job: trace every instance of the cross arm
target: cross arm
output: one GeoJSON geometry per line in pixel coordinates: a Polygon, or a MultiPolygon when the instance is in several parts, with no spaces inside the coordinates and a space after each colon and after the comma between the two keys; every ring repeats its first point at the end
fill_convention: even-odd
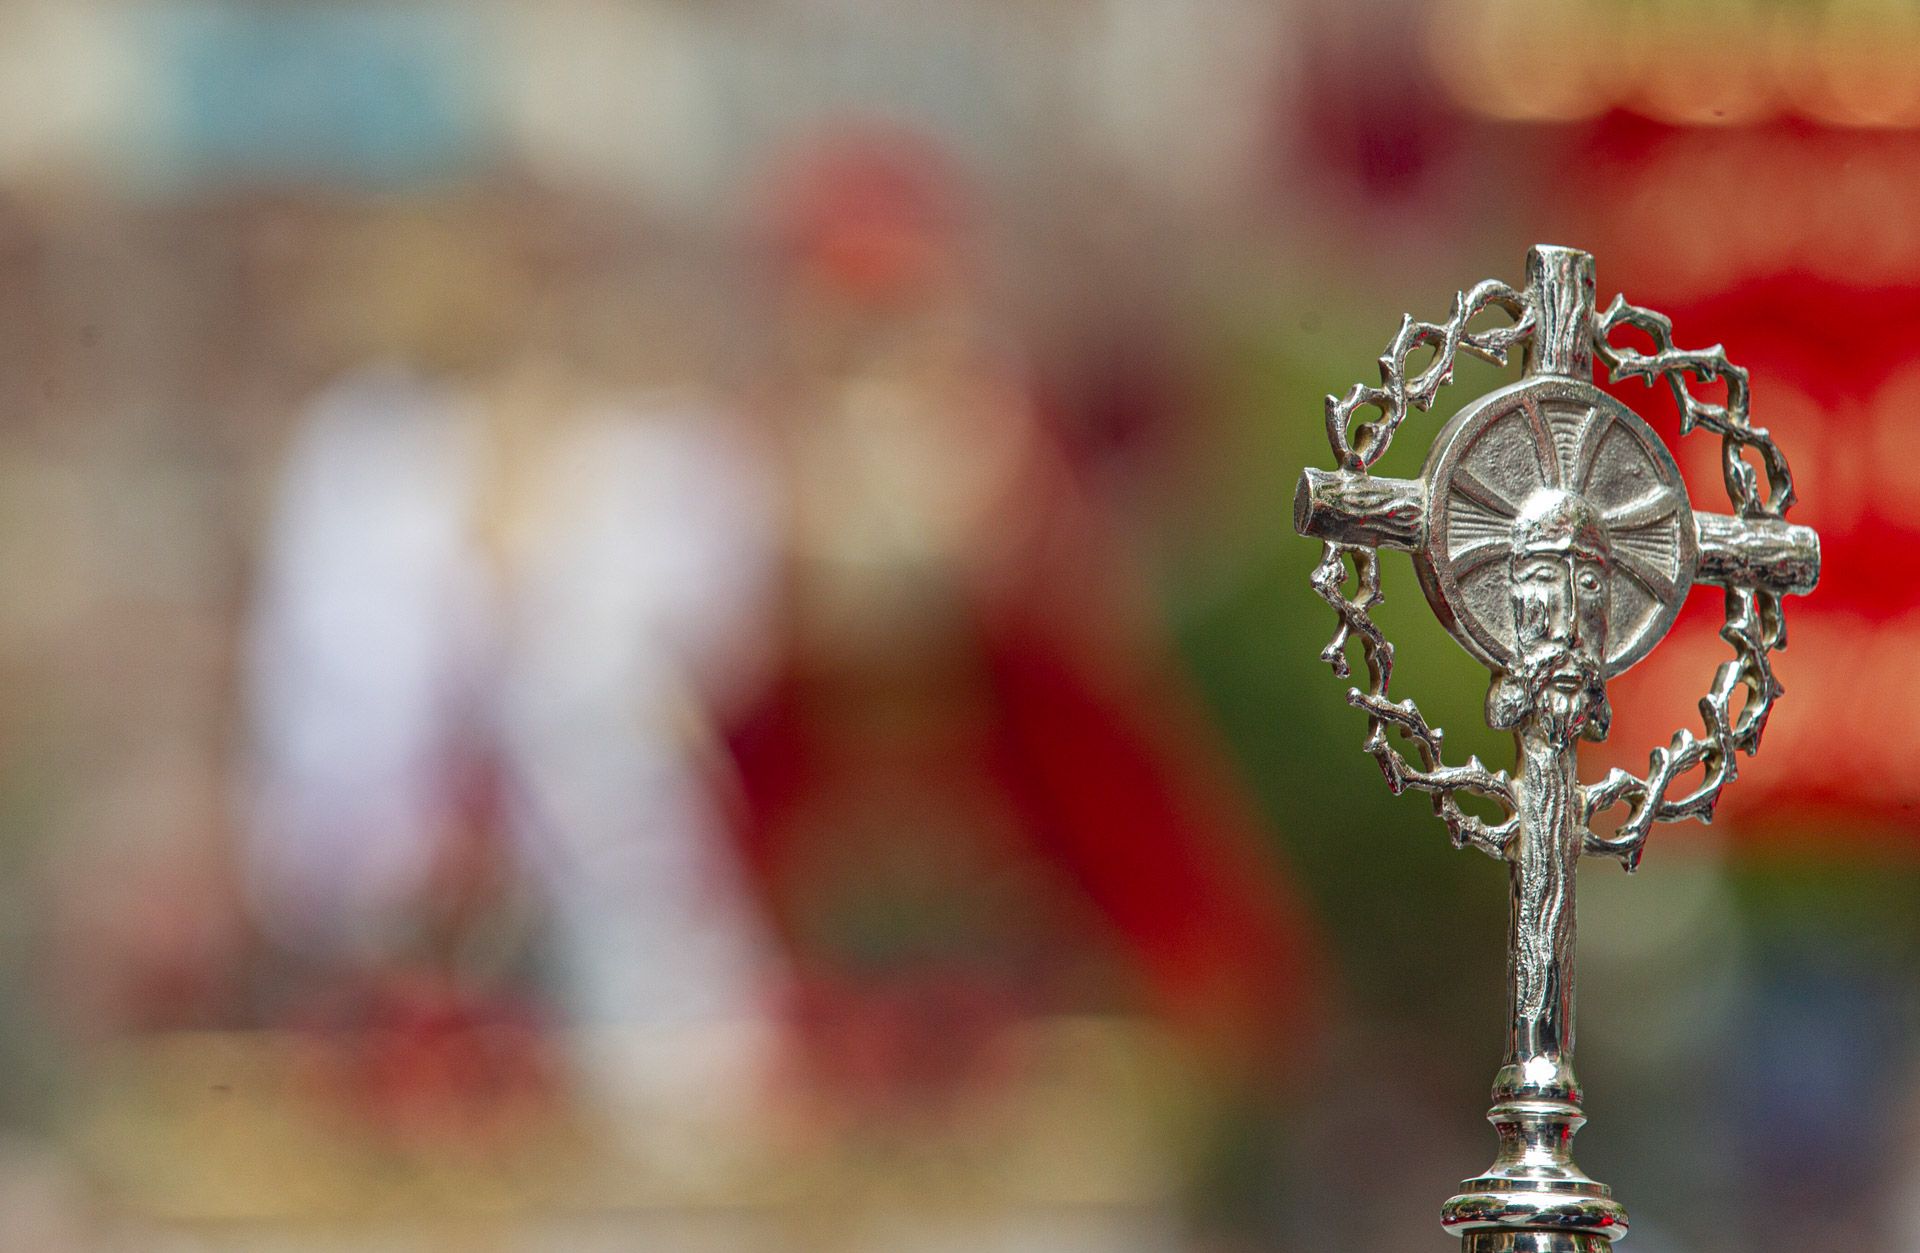
{"type": "Polygon", "coordinates": [[[1747,518],[1696,511],[1694,515],[1699,534],[1700,558],[1695,581],[1726,587],[1750,587],[1782,595],[1811,593],[1818,579],[1821,559],[1818,535],[1813,529],[1774,518],[1747,518]]]}
{"type": "Polygon", "coordinates": [[[1411,551],[1419,548],[1424,535],[1427,492],[1424,482],[1310,468],[1304,470],[1296,489],[1293,508],[1294,525],[1298,534],[1340,544],[1411,551]]]}
{"type": "MultiPolygon", "coordinates": [[[[1413,551],[1423,544],[1428,493],[1424,482],[1309,468],[1298,481],[1293,508],[1295,529],[1302,535],[1334,543],[1413,551]]],[[[1694,581],[1725,587],[1750,587],[1780,595],[1810,593],[1818,579],[1821,549],[1816,531],[1775,518],[1745,518],[1694,510],[1700,555],[1694,581]]]]}

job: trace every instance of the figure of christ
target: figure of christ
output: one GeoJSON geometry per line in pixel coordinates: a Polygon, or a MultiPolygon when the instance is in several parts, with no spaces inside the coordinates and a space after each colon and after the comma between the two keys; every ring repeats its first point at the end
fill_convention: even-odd
{"type": "Polygon", "coordinates": [[[1520,802],[1525,816],[1510,854],[1513,880],[1513,1063],[1524,1067],[1529,1084],[1559,1080],[1572,1049],[1572,971],[1575,867],[1584,834],[1574,746],[1579,738],[1604,739],[1611,718],[1605,690],[1611,549],[1602,514],[1582,495],[1556,488],[1540,488],[1525,502],[1514,520],[1509,565],[1515,648],[1511,671],[1497,677],[1488,697],[1488,719],[1495,728],[1515,730],[1520,741],[1520,802]]]}

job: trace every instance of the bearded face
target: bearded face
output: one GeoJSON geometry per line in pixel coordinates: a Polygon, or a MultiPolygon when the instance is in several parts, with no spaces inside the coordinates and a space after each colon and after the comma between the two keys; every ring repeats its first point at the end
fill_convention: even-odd
{"type": "Polygon", "coordinates": [[[1592,510],[1579,497],[1556,491],[1540,493],[1545,499],[1531,501],[1517,521],[1509,571],[1516,646],[1512,669],[1498,680],[1489,698],[1489,716],[1495,726],[1514,730],[1532,721],[1554,743],[1567,743],[1577,736],[1604,739],[1611,718],[1604,687],[1609,601],[1607,537],[1592,510]]]}

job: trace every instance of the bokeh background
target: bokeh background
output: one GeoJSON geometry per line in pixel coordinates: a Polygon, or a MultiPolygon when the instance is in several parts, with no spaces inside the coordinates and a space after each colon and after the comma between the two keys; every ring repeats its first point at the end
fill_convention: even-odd
{"type": "MultiPolygon", "coordinates": [[[[1389,798],[1320,652],[1332,626],[1287,508],[1299,467],[1327,463],[1320,398],[1370,376],[1403,311],[1434,319],[1480,277],[1517,279],[1534,241],[1595,251],[1602,289],[1672,313],[1684,345],[1721,343],[1754,373],[1755,418],[1781,436],[1827,554],[1821,591],[1793,607],[1786,699],[1713,828],[1661,829],[1634,879],[1599,861],[1581,874],[1583,1164],[1630,1205],[1635,1250],[1920,1249],[1920,788],[1906,712],[1920,696],[1920,9],[1820,0],[1366,0],[8,0],[0,6],[0,1248],[27,1250],[645,1250],[663,1253],[1144,1253],[1445,1248],[1437,1206],[1494,1148],[1480,1115],[1501,1042],[1503,871],[1447,842],[1422,800],[1389,798]]],[[[1637,764],[1692,714],[1722,649],[1703,593],[1665,646],[1617,686],[1614,741],[1587,762],[1637,764]]],[[[1403,684],[1462,752],[1509,752],[1480,722],[1485,674],[1442,633],[1397,561],[1381,616],[1400,644],[1403,684]]],[[[1446,411],[1502,374],[1465,364],[1447,399],[1405,429],[1403,473],[1446,411]]],[[[1716,446],[1698,436],[1681,453],[1698,501],[1717,501],[1716,446]]],[[[1636,385],[1621,394],[1672,436],[1671,402],[1636,385]]]]}

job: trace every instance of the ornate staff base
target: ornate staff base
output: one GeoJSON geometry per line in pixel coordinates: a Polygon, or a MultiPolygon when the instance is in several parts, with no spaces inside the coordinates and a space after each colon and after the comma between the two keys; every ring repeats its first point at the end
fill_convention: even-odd
{"type": "Polygon", "coordinates": [[[1462,1253],[1605,1253],[1610,1243],[1607,1237],[1573,1233],[1532,1230],[1484,1230],[1468,1233],[1463,1240],[1462,1253]]]}
{"type": "Polygon", "coordinates": [[[1604,1253],[1628,1228],[1626,1213],[1607,1187],[1584,1174],[1571,1158],[1571,1139],[1585,1122],[1576,1079],[1564,1058],[1538,1057],[1527,1063],[1504,1066],[1495,1082],[1495,1104],[1487,1115],[1501,1139],[1498,1158],[1484,1175],[1463,1181],[1462,1191],[1443,1206],[1442,1227],[1463,1238],[1462,1253],[1604,1253]]]}

